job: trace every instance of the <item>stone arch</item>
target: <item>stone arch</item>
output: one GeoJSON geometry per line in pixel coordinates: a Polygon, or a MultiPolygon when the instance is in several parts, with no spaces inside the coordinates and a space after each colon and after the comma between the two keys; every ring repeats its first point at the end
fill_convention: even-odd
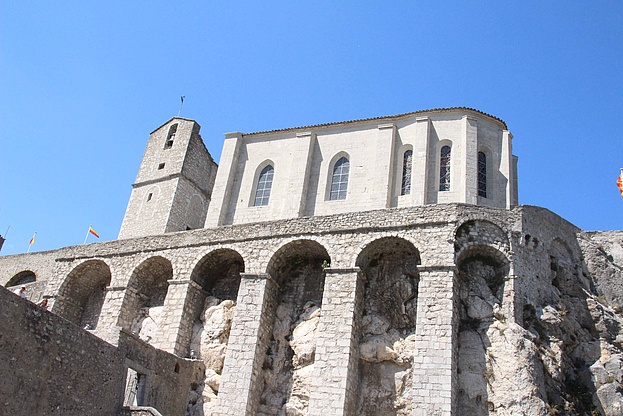
{"type": "Polygon", "coordinates": [[[119,323],[121,327],[134,333],[147,341],[153,338],[157,327],[161,324],[162,311],[169,284],[168,281],[173,278],[173,270],[171,262],[165,258],[158,255],[145,260],[136,267],[130,277],[123,302],[119,323]]]}
{"type": "MultiPolygon", "coordinates": [[[[458,308],[459,327],[458,340],[458,406],[467,414],[478,416],[489,415],[489,409],[496,404],[489,401],[488,388],[496,391],[496,383],[494,371],[494,364],[491,335],[495,329],[491,327],[495,321],[506,322],[503,310],[504,285],[510,270],[510,263],[506,255],[496,247],[480,244],[472,244],[462,249],[455,257],[458,270],[458,297],[455,301],[458,308]]],[[[504,374],[497,374],[502,379],[504,374]]]]}
{"type": "Polygon", "coordinates": [[[357,257],[356,264],[365,273],[365,282],[359,351],[359,382],[356,401],[357,415],[396,415],[396,408],[409,413],[413,405],[409,394],[412,387],[412,361],[410,343],[414,340],[416,328],[420,254],[417,248],[409,241],[400,237],[393,236],[379,238],[367,244],[357,257]]]}
{"type": "Polygon", "coordinates": [[[199,260],[191,274],[191,280],[200,286],[202,290],[192,297],[186,313],[192,314],[193,327],[188,347],[190,355],[204,360],[207,369],[221,375],[235,307],[241,276],[245,269],[244,259],[237,251],[227,248],[220,248],[207,254],[199,260]]]}
{"type": "Polygon", "coordinates": [[[508,253],[510,250],[509,240],[506,232],[496,224],[490,221],[482,219],[471,219],[465,221],[458,226],[455,235],[454,250],[455,248],[455,264],[460,264],[460,257],[464,257],[463,251],[468,249],[472,246],[481,246],[490,247],[503,253],[508,253]]]}
{"type": "Polygon", "coordinates": [[[73,268],[59,288],[57,301],[54,306],[54,312],[67,319],[75,324],[88,329],[96,329],[104,302],[106,291],[106,287],[110,285],[111,279],[111,272],[107,263],[101,260],[92,259],[84,262],[73,268]]]}
{"type": "Polygon", "coordinates": [[[10,287],[32,283],[37,282],[37,276],[33,271],[29,270],[24,270],[14,275],[5,285],[6,288],[10,287]]]}
{"type": "Polygon", "coordinates": [[[244,273],[245,267],[244,258],[235,250],[227,248],[221,248],[210,252],[203,257],[198,261],[191,274],[191,280],[198,284],[205,291],[209,294],[223,299],[236,300],[238,289],[240,282],[240,273],[244,273]]]}
{"type": "Polygon", "coordinates": [[[276,414],[284,411],[288,414],[295,409],[303,413],[307,413],[315,357],[316,335],[320,316],[324,286],[324,269],[331,260],[325,248],[319,243],[313,240],[302,239],[289,242],[278,249],[271,258],[268,264],[267,271],[279,285],[279,292],[276,297],[276,311],[272,326],[271,337],[262,372],[263,390],[260,397],[259,414],[276,414]]]}

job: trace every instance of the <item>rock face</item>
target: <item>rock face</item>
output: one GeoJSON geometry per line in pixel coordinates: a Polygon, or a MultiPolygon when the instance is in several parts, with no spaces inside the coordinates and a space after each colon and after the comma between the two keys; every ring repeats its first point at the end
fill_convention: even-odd
{"type": "Polygon", "coordinates": [[[220,382],[220,377],[223,367],[228,340],[235,308],[235,302],[230,300],[221,300],[211,296],[206,296],[203,311],[194,326],[190,347],[192,356],[203,361],[205,365],[205,373],[193,387],[189,395],[189,404],[187,409],[186,416],[209,416],[215,412],[220,382]]]}
{"type": "Polygon", "coordinates": [[[273,325],[272,338],[265,358],[263,376],[264,387],[261,395],[258,415],[271,415],[302,416],[307,415],[310,389],[314,366],[317,330],[321,312],[322,290],[324,282],[324,275],[321,265],[322,260],[297,259],[282,271],[282,287],[280,291],[280,299],[273,325]]]}
{"type": "Polygon", "coordinates": [[[621,309],[621,267],[616,261],[622,241],[592,239],[579,235],[584,261],[578,261],[564,243],[554,240],[546,254],[538,244],[533,245],[537,255],[549,257],[548,273],[534,278],[539,280],[523,307],[520,325],[513,322],[509,305],[502,302],[512,293],[505,287],[509,273],[508,266],[492,251],[475,251],[459,265],[459,297],[458,382],[459,386],[458,407],[464,415],[602,415],[611,416],[623,414],[623,398],[621,384],[623,320],[615,311],[621,309]],[[615,247],[612,255],[607,249],[615,247]]]}
{"type": "Polygon", "coordinates": [[[361,335],[359,347],[359,386],[356,407],[358,415],[410,415],[412,410],[410,391],[412,387],[412,355],[416,324],[418,285],[419,281],[417,269],[418,255],[403,241],[386,240],[377,245],[371,246],[360,260],[366,279],[361,335]]]}
{"type": "Polygon", "coordinates": [[[542,371],[536,358],[536,349],[530,338],[529,333],[518,325],[506,323],[506,317],[502,309],[502,301],[504,290],[504,280],[509,267],[485,256],[475,256],[462,263],[459,275],[459,312],[460,320],[458,346],[458,406],[466,414],[477,416],[493,414],[504,415],[542,415],[546,414],[544,401],[538,399],[540,395],[538,380],[542,378],[542,371]]]}
{"type": "Polygon", "coordinates": [[[133,320],[131,328],[132,333],[136,334],[144,341],[148,343],[151,341],[158,332],[158,328],[162,321],[163,306],[156,306],[154,307],[145,307],[140,309],[137,317],[133,320]]]}

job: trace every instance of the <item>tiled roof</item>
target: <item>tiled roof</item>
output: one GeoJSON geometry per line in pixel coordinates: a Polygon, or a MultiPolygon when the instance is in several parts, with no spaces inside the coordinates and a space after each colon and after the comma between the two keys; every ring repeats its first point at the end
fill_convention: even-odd
{"type": "Polygon", "coordinates": [[[483,115],[499,122],[507,129],[507,126],[505,122],[499,118],[481,111],[467,107],[451,107],[447,108],[437,108],[406,113],[390,116],[385,116],[344,121],[326,123],[296,127],[263,131],[248,133],[244,133],[245,136],[289,131],[298,130],[308,130],[314,128],[333,126],[337,125],[378,120],[401,118],[403,117],[428,113],[435,113],[450,112],[460,110],[474,112],[483,115]]]}

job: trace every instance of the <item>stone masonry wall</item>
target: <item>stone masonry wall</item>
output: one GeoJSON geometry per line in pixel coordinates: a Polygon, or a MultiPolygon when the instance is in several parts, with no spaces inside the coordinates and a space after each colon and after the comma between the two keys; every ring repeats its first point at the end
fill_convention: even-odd
{"type": "MultiPolygon", "coordinates": [[[[212,414],[251,415],[262,409],[265,372],[275,331],[292,332],[304,321],[276,321],[281,285],[279,270],[302,270],[310,249],[322,254],[324,287],[317,328],[306,338],[312,355],[304,383],[300,384],[305,366],[293,367],[292,387],[302,407],[287,401],[286,411],[351,415],[357,405],[365,415],[374,415],[377,409],[394,414],[427,415],[461,415],[465,405],[482,415],[541,415],[566,409],[614,416],[623,399],[616,389],[616,363],[623,362],[623,321],[611,307],[616,299],[608,297],[622,267],[617,247],[623,247],[618,236],[582,234],[575,226],[543,208],[520,206],[509,210],[452,204],[342,214],[206,229],[73,247],[29,255],[0,257],[0,274],[3,284],[24,270],[51,270],[48,279],[37,282],[51,301],[52,310],[68,275],[80,279],[84,265],[96,263],[111,275],[96,333],[116,345],[120,356],[112,352],[111,362],[122,359],[121,374],[130,362],[149,370],[148,404],[173,409],[198,403],[199,385],[209,385],[212,394],[202,400],[212,414]],[[212,368],[210,381],[202,361],[177,358],[165,352],[189,355],[190,336],[205,292],[192,280],[205,273],[225,273],[225,269],[204,267],[207,258],[236,261],[244,277],[235,301],[230,335],[215,358],[224,360],[221,374],[212,368]],[[141,297],[141,280],[149,279],[149,266],[167,265],[169,285],[159,323],[146,341],[120,329],[124,297],[141,297]],[[388,242],[399,247],[406,269],[385,266],[396,252],[388,242]],[[403,298],[382,299],[382,294],[397,290],[403,298]],[[394,301],[391,306],[386,314],[383,304],[394,301]],[[405,289],[384,288],[394,283],[405,289]],[[366,394],[374,390],[376,398],[366,394]]],[[[289,342],[296,356],[300,328],[289,342]]],[[[7,292],[7,298],[32,308],[36,307],[7,292]]],[[[83,336],[95,338],[77,327],[71,327],[83,336]]],[[[14,379],[29,379],[27,370],[14,379]]],[[[271,407],[278,413],[282,404],[271,407]]]]}
{"type": "Polygon", "coordinates": [[[180,359],[164,352],[156,350],[132,337],[121,333],[118,347],[109,344],[63,319],[0,287],[0,403],[0,414],[11,415],[96,415],[108,416],[116,414],[122,403],[124,381],[128,362],[137,364],[147,370],[151,393],[147,398],[147,403],[165,414],[182,414],[185,408],[187,392],[200,363],[180,359]]]}

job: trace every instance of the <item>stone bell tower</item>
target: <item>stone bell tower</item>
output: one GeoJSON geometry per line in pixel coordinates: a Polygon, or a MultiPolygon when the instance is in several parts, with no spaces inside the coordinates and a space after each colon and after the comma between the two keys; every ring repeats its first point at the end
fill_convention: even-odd
{"type": "Polygon", "coordinates": [[[130,198],[119,235],[119,239],[138,237],[199,228],[203,228],[217,169],[216,165],[204,144],[199,133],[200,127],[196,121],[175,116],[150,134],[148,142],[130,198]]]}

